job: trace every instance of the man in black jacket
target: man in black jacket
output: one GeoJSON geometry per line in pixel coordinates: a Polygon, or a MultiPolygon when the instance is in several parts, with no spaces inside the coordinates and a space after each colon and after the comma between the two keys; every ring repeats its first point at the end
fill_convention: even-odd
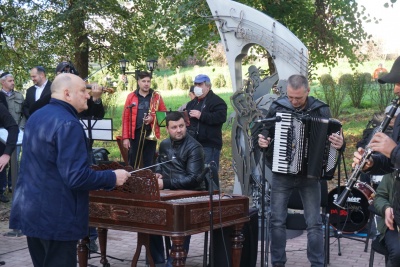
{"type": "Polygon", "coordinates": [[[209,76],[202,74],[200,74],[195,77],[194,84],[194,93],[196,98],[187,103],[186,109],[190,117],[190,125],[188,129],[189,134],[193,136],[203,147],[205,156],[205,163],[208,164],[213,160],[219,167],[219,160],[222,147],[222,128],[223,124],[226,120],[227,114],[227,106],[223,99],[214,93],[211,89],[212,85],[209,76]]]}
{"type": "Polygon", "coordinates": [[[3,195],[5,189],[6,183],[6,166],[10,159],[11,155],[14,150],[16,146],[17,140],[18,138],[19,128],[17,124],[9,112],[6,106],[0,103],[0,128],[4,128],[7,130],[8,134],[5,144],[2,142],[0,142],[0,202],[7,202],[9,201],[7,197],[3,195]]]}
{"type": "MultiPolygon", "coordinates": [[[[308,178],[307,176],[273,173],[272,177],[271,188],[271,262],[274,267],[284,267],[287,260],[285,251],[286,243],[286,232],[285,225],[287,214],[287,207],[289,198],[294,188],[298,188],[302,201],[304,209],[304,214],[307,225],[307,235],[308,239],[307,252],[307,257],[313,267],[324,267],[324,252],[322,222],[320,211],[321,196],[319,178],[308,178]]],[[[312,117],[330,118],[331,116],[328,105],[310,96],[309,97],[310,88],[306,77],[299,75],[293,75],[288,78],[287,91],[287,96],[278,99],[272,103],[270,108],[266,117],[269,118],[275,117],[277,112],[288,113],[296,113],[300,115],[309,115],[312,117]]],[[[260,134],[258,142],[261,148],[273,147],[271,144],[274,137],[274,132],[275,124],[271,124],[268,133],[260,134]]],[[[329,138],[332,147],[339,150],[343,145],[343,135],[333,134],[329,138]]],[[[273,150],[268,148],[267,155],[267,163],[271,167],[273,153],[268,153],[273,150]]]]}
{"type": "Polygon", "coordinates": [[[30,72],[30,76],[34,84],[34,85],[27,89],[26,96],[23,107],[23,111],[26,118],[28,119],[30,115],[30,110],[35,102],[44,96],[49,95],[51,94],[50,90],[51,86],[51,81],[49,81],[46,77],[46,73],[45,69],[41,66],[37,66],[33,68],[32,68],[30,72]]]}
{"type": "MultiPolygon", "coordinates": [[[[365,150],[360,147],[354,154],[353,163],[353,167],[365,160],[363,168],[363,171],[371,175],[381,175],[391,173],[391,176],[384,176],[383,184],[378,186],[378,192],[386,194],[387,199],[391,205],[374,205],[378,209],[378,213],[384,217],[386,226],[391,229],[381,233],[384,237],[386,245],[389,251],[390,266],[400,266],[398,260],[398,250],[399,240],[398,236],[400,232],[400,168],[400,116],[397,116],[394,125],[392,135],[388,135],[382,131],[374,134],[368,146],[372,151],[371,155],[367,160],[363,157],[365,150]],[[387,191],[388,186],[392,189],[387,191]]],[[[378,82],[382,84],[389,83],[394,84],[393,92],[400,99],[400,56],[395,61],[389,73],[379,78],[378,82]]],[[[378,199],[379,203],[383,199],[378,199]]],[[[396,108],[394,105],[392,108],[396,108]]]]}
{"type": "MultiPolygon", "coordinates": [[[[204,190],[205,186],[204,179],[200,175],[204,169],[204,155],[202,146],[191,136],[187,134],[185,121],[182,113],[176,111],[168,113],[166,117],[166,130],[170,137],[161,142],[159,149],[159,155],[157,159],[157,163],[162,163],[172,159],[172,161],[157,166],[155,171],[160,189],[167,189],[204,190]]],[[[152,256],[156,263],[162,263],[163,250],[162,241],[159,236],[151,236],[151,250],[152,256]]],[[[184,248],[187,254],[189,248],[190,236],[185,238],[184,248]]],[[[172,266],[172,260],[169,258],[166,266],[172,266]]]]}
{"type": "Polygon", "coordinates": [[[167,163],[158,165],[155,170],[158,180],[160,189],[168,189],[203,190],[205,189],[204,182],[197,180],[204,168],[204,154],[202,146],[191,136],[187,134],[186,127],[183,115],[179,112],[176,111],[168,113],[166,117],[166,130],[170,137],[161,142],[159,149],[159,155],[157,159],[157,163],[161,163],[173,159],[173,160],[167,163]]]}

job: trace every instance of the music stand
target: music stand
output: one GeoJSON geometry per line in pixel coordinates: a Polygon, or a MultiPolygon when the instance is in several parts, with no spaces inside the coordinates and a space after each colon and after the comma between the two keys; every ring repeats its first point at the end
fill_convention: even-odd
{"type": "MultiPolygon", "coordinates": [[[[14,190],[15,190],[18,177],[18,157],[17,152],[16,154],[17,149],[15,149],[12,154],[11,157],[11,167],[10,165],[11,171],[12,186],[14,190]]],[[[0,128],[0,141],[5,144],[6,144],[8,136],[8,131],[4,128],[0,128]]],[[[11,229],[13,230],[3,235],[5,236],[12,237],[19,237],[23,235],[20,229],[11,229]]],[[[17,146],[21,146],[22,144],[23,136],[23,132],[24,131],[20,130],[18,135],[17,146]]]]}
{"type": "Polygon", "coordinates": [[[80,121],[90,142],[94,140],[109,141],[113,141],[113,134],[112,119],[101,119],[82,118],[80,121]]]}

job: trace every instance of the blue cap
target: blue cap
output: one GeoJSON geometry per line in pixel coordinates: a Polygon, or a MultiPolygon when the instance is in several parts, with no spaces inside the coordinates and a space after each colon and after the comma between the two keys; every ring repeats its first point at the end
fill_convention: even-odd
{"type": "Polygon", "coordinates": [[[196,76],[194,80],[194,83],[200,83],[207,82],[211,82],[209,77],[208,76],[203,74],[200,74],[196,76]]]}

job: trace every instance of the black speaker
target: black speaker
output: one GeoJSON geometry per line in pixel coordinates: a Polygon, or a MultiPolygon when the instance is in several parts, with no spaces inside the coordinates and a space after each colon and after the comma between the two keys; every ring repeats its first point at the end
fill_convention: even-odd
{"type": "MultiPolygon", "coordinates": [[[[250,221],[246,223],[243,227],[242,231],[244,238],[243,246],[242,250],[240,266],[243,267],[252,267],[256,266],[257,261],[258,243],[258,210],[255,208],[251,208],[249,211],[250,221]]],[[[231,238],[232,228],[228,227],[220,229],[214,230],[214,266],[223,267],[230,267],[231,253],[231,238]]]]}

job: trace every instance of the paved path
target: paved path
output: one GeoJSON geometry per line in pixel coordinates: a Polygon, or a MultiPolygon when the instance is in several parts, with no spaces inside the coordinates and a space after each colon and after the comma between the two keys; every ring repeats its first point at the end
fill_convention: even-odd
{"type": "MultiPolygon", "coordinates": [[[[2,236],[9,231],[7,220],[0,223],[0,261],[4,261],[6,267],[31,267],[32,265],[27,247],[26,239],[24,236],[20,237],[8,237],[2,236]]],[[[330,250],[330,267],[364,267],[368,266],[369,260],[369,251],[364,253],[364,243],[344,238],[340,239],[342,251],[342,256],[338,256],[338,242],[336,238],[330,238],[331,245],[330,250]]],[[[110,230],[108,234],[108,249],[107,254],[116,258],[124,260],[108,259],[112,267],[124,267],[131,266],[131,262],[133,255],[133,251],[136,246],[136,242],[137,234],[135,233],[110,230]]],[[[306,256],[306,232],[297,237],[287,241],[287,253],[288,261],[285,267],[295,267],[310,266],[306,256]]],[[[191,267],[202,267],[202,258],[204,234],[197,234],[192,237],[191,244],[186,266],[191,267]]],[[[99,258],[94,258],[98,254],[91,254],[93,258],[89,260],[90,267],[103,267],[99,262],[99,258]]],[[[374,266],[384,266],[384,257],[375,253],[375,262],[374,266]]],[[[142,249],[140,260],[137,266],[142,267],[146,266],[144,262],[144,249],[142,249]]],[[[261,266],[260,259],[260,241],[259,243],[258,263],[257,266],[261,266]]],[[[225,266],[215,266],[219,267],[225,266]]]]}

